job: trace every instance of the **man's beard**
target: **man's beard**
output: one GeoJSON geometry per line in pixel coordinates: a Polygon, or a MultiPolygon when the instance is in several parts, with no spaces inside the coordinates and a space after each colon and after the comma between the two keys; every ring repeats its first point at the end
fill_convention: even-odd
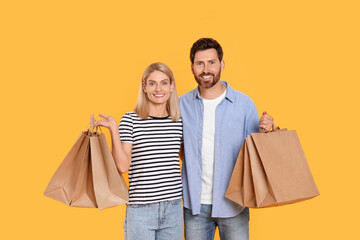
{"type": "Polygon", "coordinates": [[[220,69],[219,72],[215,75],[211,73],[206,73],[208,74],[203,73],[199,75],[199,77],[195,75],[194,76],[196,81],[199,85],[200,86],[203,88],[209,88],[213,87],[220,79],[221,71],[220,69]],[[213,77],[212,76],[212,80],[213,81],[209,82],[204,83],[204,82],[200,77],[200,76],[204,76],[205,75],[212,75],[213,77]]]}

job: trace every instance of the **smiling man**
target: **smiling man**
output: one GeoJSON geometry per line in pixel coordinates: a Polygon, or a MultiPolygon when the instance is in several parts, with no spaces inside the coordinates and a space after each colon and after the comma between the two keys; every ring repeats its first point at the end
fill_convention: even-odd
{"type": "Polygon", "coordinates": [[[192,72],[198,84],[198,87],[180,98],[180,105],[183,122],[184,151],[183,160],[183,193],[184,205],[185,239],[190,240],[210,240],[214,238],[216,227],[219,227],[220,236],[222,240],[242,239],[248,239],[249,210],[238,205],[224,197],[226,192],[239,151],[246,136],[259,131],[259,127],[269,132],[273,121],[272,117],[264,113],[259,121],[257,110],[252,100],[244,94],[231,88],[227,82],[220,81],[220,77],[225,65],[222,48],[216,40],[209,38],[201,38],[193,44],[190,53],[191,66],[192,72]]]}

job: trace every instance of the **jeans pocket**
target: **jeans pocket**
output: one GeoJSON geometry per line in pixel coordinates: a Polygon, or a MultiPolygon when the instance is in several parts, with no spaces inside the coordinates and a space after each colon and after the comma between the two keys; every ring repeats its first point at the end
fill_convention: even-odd
{"type": "Polygon", "coordinates": [[[182,199],[178,199],[170,201],[170,204],[173,205],[178,205],[182,204],[182,199]]]}

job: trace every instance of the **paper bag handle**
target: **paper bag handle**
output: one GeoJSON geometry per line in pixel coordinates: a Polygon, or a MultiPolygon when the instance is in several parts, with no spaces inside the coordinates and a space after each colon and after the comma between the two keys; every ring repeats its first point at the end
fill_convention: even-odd
{"type": "Polygon", "coordinates": [[[90,117],[90,121],[88,125],[89,127],[88,126],[88,131],[93,134],[98,132],[98,129],[100,129],[100,133],[102,134],[102,131],[100,126],[96,126],[95,128],[95,132],[94,129],[94,124],[96,120],[95,121],[94,114],[91,114],[90,117]]]}

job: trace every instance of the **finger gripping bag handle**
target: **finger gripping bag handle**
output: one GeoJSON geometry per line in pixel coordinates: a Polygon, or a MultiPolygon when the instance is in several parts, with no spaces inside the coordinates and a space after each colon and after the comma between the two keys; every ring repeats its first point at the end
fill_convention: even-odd
{"type": "MultiPolygon", "coordinates": [[[[271,131],[268,132],[274,132],[280,130],[280,129],[278,126],[277,128],[274,122],[273,122],[271,131]]],[[[261,133],[266,133],[265,130],[266,129],[260,128],[259,131],[261,133]]]]}
{"type": "Polygon", "coordinates": [[[100,130],[100,134],[102,134],[102,131],[100,126],[98,126],[94,127],[94,125],[96,121],[94,117],[94,114],[92,114],[90,115],[90,119],[87,129],[84,131],[86,132],[91,136],[95,135],[99,135],[99,128],[100,130]]]}

